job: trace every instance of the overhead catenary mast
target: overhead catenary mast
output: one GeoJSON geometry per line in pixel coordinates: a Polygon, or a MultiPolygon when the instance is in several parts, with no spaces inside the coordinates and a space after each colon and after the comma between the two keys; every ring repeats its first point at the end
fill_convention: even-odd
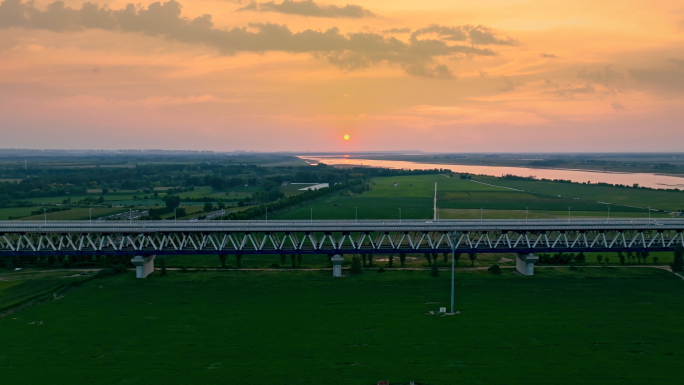
{"type": "Polygon", "coordinates": [[[434,202],[433,213],[433,220],[436,221],[437,219],[437,182],[435,182],[434,202]]]}

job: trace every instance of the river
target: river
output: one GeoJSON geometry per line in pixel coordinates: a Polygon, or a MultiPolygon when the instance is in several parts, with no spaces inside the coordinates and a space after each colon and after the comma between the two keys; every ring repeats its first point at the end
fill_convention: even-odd
{"type": "Polygon", "coordinates": [[[455,172],[499,176],[508,174],[527,177],[532,176],[538,179],[560,179],[580,182],[604,183],[630,185],[637,183],[643,187],[671,189],[675,188],[684,189],[684,178],[666,175],[647,173],[623,173],[565,169],[541,169],[518,167],[488,166],[456,165],[384,160],[354,159],[336,156],[326,157],[322,156],[312,157],[299,156],[314,163],[323,162],[329,165],[354,165],[402,169],[433,169],[438,168],[451,170],[455,172]]]}

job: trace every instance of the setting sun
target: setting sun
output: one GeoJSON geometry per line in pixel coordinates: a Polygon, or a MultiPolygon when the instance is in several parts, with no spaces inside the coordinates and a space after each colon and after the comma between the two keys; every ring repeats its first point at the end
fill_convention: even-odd
{"type": "Polygon", "coordinates": [[[344,140],[349,140],[350,138],[350,136],[348,135],[344,135],[344,140]]]}

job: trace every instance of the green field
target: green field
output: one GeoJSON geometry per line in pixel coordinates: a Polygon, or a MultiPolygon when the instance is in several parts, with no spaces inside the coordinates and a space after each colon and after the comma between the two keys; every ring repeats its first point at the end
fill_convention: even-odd
{"type": "MultiPolygon", "coordinates": [[[[605,197],[592,198],[589,194],[596,186],[574,185],[555,182],[556,187],[575,186],[575,190],[568,192],[559,189],[553,196],[548,191],[540,192],[518,191],[456,178],[450,178],[440,175],[423,175],[419,176],[385,177],[375,178],[370,183],[371,189],[360,194],[343,194],[331,195],[313,202],[273,214],[273,219],[310,219],[313,210],[313,219],[354,219],[358,213],[358,219],[399,219],[400,209],[402,219],[433,219],[434,183],[438,184],[437,202],[441,219],[470,219],[481,218],[481,207],[487,219],[524,219],[529,209],[529,218],[567,218],[569,206],[572,217],[580,218],[607,217],[609,205],[611,218],[639,218],[648,217],[648,211],[638,207],[600,203],[605,197]],[[576,191],[586,193],[580,197],[570,193],[576,191]],[[590,190],[583,192],[582,187],[590,190]]],[[[641,205],[652,202],[654,209],[662,197],[667,192],[612,188],[614,194],[639,193],[641,205]]],[[[519,189],[537,186],[537,182],[524,181],[514,187],[519,189]]],[[[684,207],[684,192],[670,196],[671,200],[680,201],[684,207]]],[[[670,214],[651,212],[651,217],[668,217],[670,214]]],[[[496,184],[499,180],[492,177],[487,183],[496,184]]]]}
{"type": "Polygon", "coordinates": [[[504,180],[493,177],[478,176],[473,179],[496,185],[513,188],[535,193],[539,193],[554,196],[560,195],[564,197],[577,198],[622,205],[634,206],[644,208],[650,206],[654,209],[667,210],[679,210],[684,209],[684,191],[665,191],[645,189],[621,188],[595,185],[587,185],[572,183],[563,183],[539,181],[504,180]]]}
{"type": "Polygon", "coordinates": [[[2,269],[0,272],[0,311],[57,289],[71,282],[80,281],[83,277],[72,271],[51,271],[47,272],[34,270],[15,272],[2,269]]]}
{"type": "Polygon", "coordinates": [[[269,272],[171,273],[167,278],[156,275],[137,281],[132,273],[113,278],[91,280],[56,300],[36,305],[0,319],[0,367],[7,384],[121,384],[130,383],[151,384],[374,384],[381,379],[395,383],[450,384],[458,383],[567,384],[679,384],[684,373],[680,362],[684,337],[681,320],[684,315],[684,282],[670,273],[656,269],[624,268],[587,268],[582,271],[548,268],[538,270],[534,277],[519,277],[506,268],[502,276],[492,276],[484,270],[458,273],[456,300],[458,315],[442,317],[426,314],[449,304],[449,277],[430,278],[426,271],[395,271],[382,274],[369,270],[358,276],[334,279],[329,272],[269,272]]]}
{"type": "MultiPolygon", "coordinates": [[[[72,208],[71,210],[61,211],[51,213],[47,213],[47,220],[88,220],[90,213],[88,208],[72,208]]],[[[125,211],[120,208],[112,208],[92,207],[92,217],[95,218],[125,211]]],[[[23,220],[42,220],[45,218],[44,214],[40,214],[21,218],[23,220]]],[[[36,208],[32,209],[36,211],[36,208]]]]}

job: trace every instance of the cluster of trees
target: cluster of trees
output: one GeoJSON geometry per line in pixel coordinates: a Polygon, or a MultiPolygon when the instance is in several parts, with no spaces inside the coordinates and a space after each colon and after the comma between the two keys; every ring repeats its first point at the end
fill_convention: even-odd
{"type": "Polygon", "coordinates": [[[44,209],[32,211],[30,215],[37,215],[47,213],[51,213],[55,212],[71,210],[71,208],[69,207],[61,207],[57,206],[59,207],[49,207],[44,209]]]}
{"type": "MultiPolygon", "coordinates": [[[[645,263],[650,254],[648,251],[636,251],[638,252],[627,251],[626,253],[620,252],[617,253],[617,256],[621,264],[645,263]]],[[[657,262],[657,258],[656,260],[653,262],[657,262]]]]}
{"type": "Polygon", "coordinates": [[[15,256],[0,258],[0,268],[13,269],[17,267],[35,266],[56,267],[71,268],[84,267],[123,265],[130,265],[130,256],[120,255],[103,255],[99,256],[83,255],[68,255],[70,256],[61,255],[55,256],[51,255],[49,256],[25,256],[21,257],[15,256]]]}
{"type": "Polygon", "coordinates": [[[586,262],[586,257],[583,252],[577,254],[571,253],[566,253],[560,252],[552,255],[544,253],[538,255],[539,259],[538,263],[541,264],[560,264],[558,265],[568,264],[572,262],[578,263],[582,263],[586,262]]]}

